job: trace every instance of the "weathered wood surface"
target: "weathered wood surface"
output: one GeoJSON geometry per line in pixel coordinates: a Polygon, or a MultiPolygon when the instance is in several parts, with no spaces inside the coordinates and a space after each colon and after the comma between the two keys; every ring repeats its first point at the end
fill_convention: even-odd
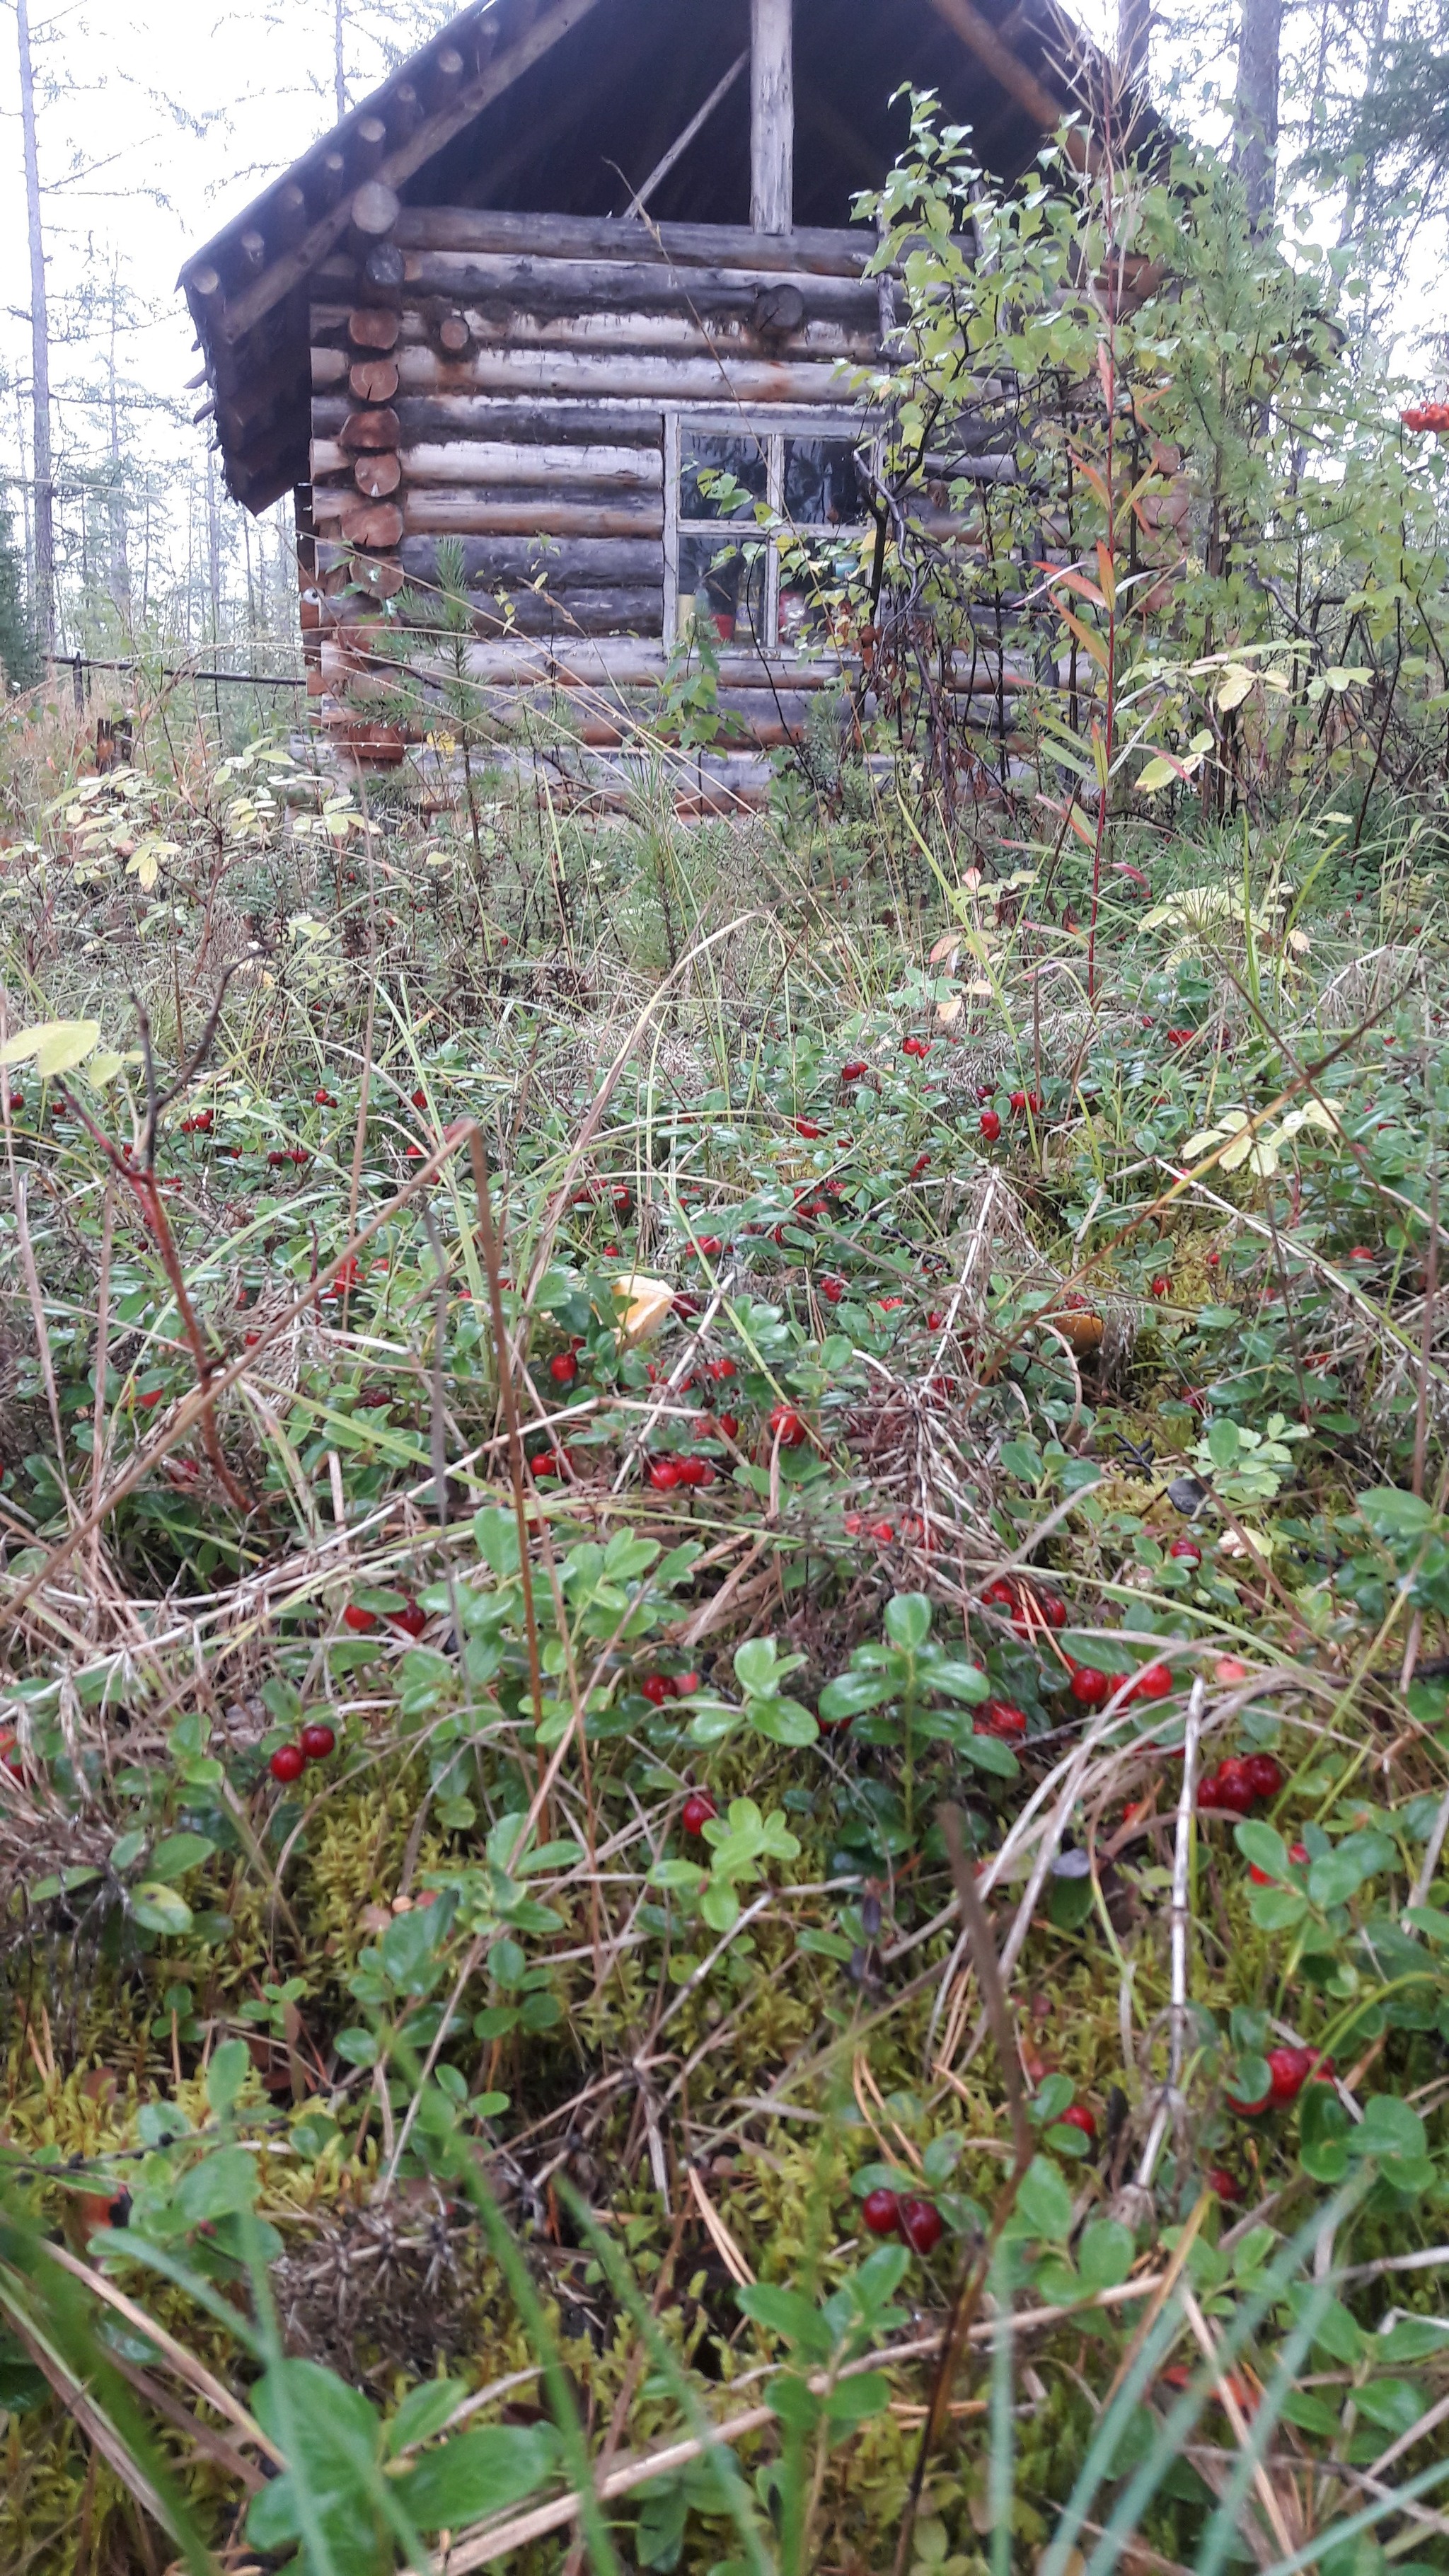
{"type": "Polygon", "coordinates": [[[751,0],[751,226],[758,235],[786,236],[792,227],[795,117],[793,50],[793,0],[751,0]]]}
{"type": "Polygon", "coordinates": [[[443,362],[430,347],[404,346],[399,357],[400,389],[403,394],[434,394],[448,391],[527,395],[546,401],[574,396],[602,403],[623,399],[715,405],[849,405],[849,378],[831,362],[769,361],[751,357],[721,357],[557,349],[481,349],[458,363],[443,362]]]}
{"type": "Polygon", "coordinates": [[[704,317],[751,314],[766,284],[793,288],[800,298],[803,320],[836,323],[863,336],[879,336],[878,281],[721,264],[680,269],[627,261],[554,259],[450,250],[404,254],[407,297],[431,296],[525,313],[637,312],[648,315],[690,311],[704,317]]]}
{"type": "Polygon", "coordinates": [[[848,229],[798,228],[772,237],[743,226],[665,224],[657,229],[645,222],[446,207],[403,206],[393,236],[404,251],[472,252],[588,260],[599,259],[704,268],[727,266],[770,272],[847,277],[863,275],[879,244],[863,227],[848,229]]]}
{"type": "Polygon", "coordinates": [[[410,488],[402,495],[406,533],[487,537],[536,534],[541,538],[651,538],[656,566],[660,563],[664,521],[662,501],[621,502],[606,495],[573,500],[501,494],[492,491],[423,486],[410,488]]]}
{"type": "MultiPolygon", "coordinates": [[[[529,537],[465,536],[460,540],[465,581],[470,588],[492,589],[504,585],[541,583],[557,594],[577,588],[618,587],[622,593],[663,585],[662,551],[657,541],[580,536],[544,542],[529,537]]],[[[436,548],[428,538],[408,536],[402,542],[401,559],[407,572],[430,581],[436,577],[436,548]]]]}

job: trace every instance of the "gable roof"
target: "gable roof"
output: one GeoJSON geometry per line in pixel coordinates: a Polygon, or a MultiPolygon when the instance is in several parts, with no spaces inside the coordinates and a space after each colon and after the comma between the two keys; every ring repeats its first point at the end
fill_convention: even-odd
{"type": "MultiPolygon", "coordinates": [[[[230,492],[255,512],[309,477],[309,306],[325,265],[346,251],[356,190],[373,180],[410,205],[469,205],[515,212],[615,219],[749,42],[750,0],[474,0],[188,261],[180,274],[203,354],[230,492]]],[[[1101,85],[1101,56],[1055,0],[796,0],[796,211],[802,227],[846,225],[853,191],[878,184],[905,143],[908,115],[901,84],[937,89],[947,116],[970,127],[984,165],[1009,182],[1028,166],[1045,132],[1101,85]]],[[[650,199],[650,219],[747,225],[749,190],[748,82],[736,81],[650,199]]],[[[650,229],[638,218],[617,231],[649,257],[650,229]]]]}

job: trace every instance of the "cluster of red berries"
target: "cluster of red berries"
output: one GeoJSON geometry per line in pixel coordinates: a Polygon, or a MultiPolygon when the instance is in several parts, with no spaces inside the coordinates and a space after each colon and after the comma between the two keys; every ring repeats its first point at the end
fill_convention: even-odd
{"type": "Polygon", "coordinates": [[[1169,1028],[1166,1033],[1168,1043],[1176,1048],[1189,1044],[1196,1034],[1192,1028],[1169,1028]]]}
{"type": "Polygon", "coordinates": [[[209,1134],[214,1126],[214,1111],[208,1110],[197,1113],[181,1122],[181,1133],[186,1134],[196,1133],[209,1134]]]}
{"type": "MultiPolygon", "coordinates": [[[[399,1611],[387,1614],[388,1623],[415,1639],[426,1629],[428,1615],[416,1600],[410,1598],[399,1611]]],[[[351,1604],[343,1612],[344,1624],[356,1634],[372,1634],[382,1625],[381,1615],[361,1605],[351,1604]]]]}
{"type": "Polygon", "coordinates": [[[1009,1740],[1024,1737],[1027,1727],[1027,1716],[1017,1705],[991,1696],[972,1712],[974,1731],[978,1734],[1009,1740]]]}
{"type": "Polygon", "coordinates": [[[931,1041],[916,1037],[909,1037],[902,1042],[901,1053],[919,1060],[924,1060],[931,1051],[931,1041]]]}
{"type": "Polygon", "coordinates": [[[716,1481],[717,1471],[712,1461],[696,1454],[683,1456],[666,1456],[651,1462],[648,1471],[649,1484],[655,1491],[666,1492],[682,1487],[689,1489],[706,1489],[716,1481]]]}
{"type": "Polygon", "coordinates": [[[1044,1626],[1058,1631],[1066,1625],[1066,1605],[1059,1596],[1034,1589],[1005,1577],[997,1577],[986,1586],[981,1597],[983,1605],[1002,1609],[1007,1612],[1014,1632],[1023,1639],[1029,1639],[1044,1626]]]}
{"type": "Polygon", "coordinates": [[[1335,2069],[1332,2057],[1304,2046],[1282,2045],[1267,2052],[1266,2059],[1270,2079],[1268,2092],[1251,2102],[1229,2096],[1229,2107],[1241,2116],[1256,2117],[1273,2108],[1284,2108],[1291,2105],[1308,2081],[1332,2081],[1335,2069]]]}
{"type": "Polygon", "coordinates": [[[336,1743],[335,1733],[329,1725],[321,1722],[310,1722],[302,1727],[297,1740],[280,1746],[270,1757],[269,1768],[271,1776],[280,1784],[289,1785],[298,1780],[309,1763],[326,1759],[334,1752],[336,1743]]]}
{"type": "Polygon", "coordinates": [[[1280,1794],[1286,1778],[1278,1761],[1270,1754],[1256,1754],[1245,1757],[1227,1757],[1199,1782],[1196,1801],[1200,1808],[1246,1816],[1259,1804],[1280,1794]]]}
{"type": "Polygon", "coordinates": [[[300,1147],[289,1149],[274,1149],[268,1152],[267,1161],[269,1167],[279,1167],[289,1163],[298,1166],[304,1166],[310,1159],[308,1151],[300,1147]]]}
{"type": "MultiPolygon", "coordinates": [[[[1096,1667],[1074,1664],[1071,1669],[1069,1687],[1073,1698],[1086,1709],[1101,1707],[1122,1685],[1123,1677],[1111,1675],[1096,1667]]],[[[1158,1700],[1171,1695],[1174,1685],[1171,1669],[1163,1662],[1154,1662],[1144,1667],[1132,1680],[1123,1693],[1124,1703],[1136,1700],[1158,1700]]]]}
{"type": "Polygon", "coordinates": [[[654,1706],[661,1707],[670,1700],[688,1696],[700,1687],[700,1674],[694,1670],[674,1677],[653,1671],[642,1677],[638,1686],[643,1696],[654,1706]]]}
{"type": "Polygon", "coordinates": [[[1405,409],[1399,416],[1403,425],[1414,433],[1449,431],[1449,403],[1433,402],[1405,409]]]}
{"type": "Polygon", "coordinates": [[[912,2250],[924,2257],[934,2249],[944,2232],[944,2220],[935,2204],[923,2198],[898,2194],[884,2187],[879,2187],[866,2194],[861,2204],[861,2219],[871,2233],[882,2236],[898,2234],[912,2250]]]}

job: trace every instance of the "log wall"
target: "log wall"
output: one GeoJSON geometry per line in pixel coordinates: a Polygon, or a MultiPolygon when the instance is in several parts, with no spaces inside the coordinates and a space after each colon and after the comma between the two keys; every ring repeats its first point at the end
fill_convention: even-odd
{"type": "MultiPolygon", "coordinates": [[[[401,205],[386,188],[359,191],[349,240],[318,269],[309,319],[312,381],[310,518],[317,538],[303,621],[323,721],[374,751],[388,675],[380,667],[377,628],[437,584],[439,540],[457,541],[472,615],[471,671],[490,711],[537,714],[565,692],[577,740],[628,744],[667,675],[670,584],[666,474],[674,419],[839,435],[858,372],[880,365],[892,290],[861,274],[872,245],[861,233],[761,235],[720,227],[666,227],[401,205]]],[[[840,676],[836,662],[782,652],[768,658],[725,648],[720,701],[758,748],[798,735],[813,696],[840,676]]],[[[436,642],[420,632],[410,659],[422,678],[436,665],[436,642]]]]}

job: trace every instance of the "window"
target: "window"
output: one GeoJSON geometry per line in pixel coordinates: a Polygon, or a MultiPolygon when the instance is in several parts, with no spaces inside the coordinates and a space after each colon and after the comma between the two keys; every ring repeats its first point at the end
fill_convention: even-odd
{"type": "Polygon", "coordinates": [[[838,651],[841,587],[858,574],[863,544],[874,532],[857,466],[862,434],[858,418],[792,419],[778,428],[757,429],[740,421],[676,413],[666,417],[666,630],[671,641],[684,642],[708,619],[720,649],[800,654],[838,651]]]}

